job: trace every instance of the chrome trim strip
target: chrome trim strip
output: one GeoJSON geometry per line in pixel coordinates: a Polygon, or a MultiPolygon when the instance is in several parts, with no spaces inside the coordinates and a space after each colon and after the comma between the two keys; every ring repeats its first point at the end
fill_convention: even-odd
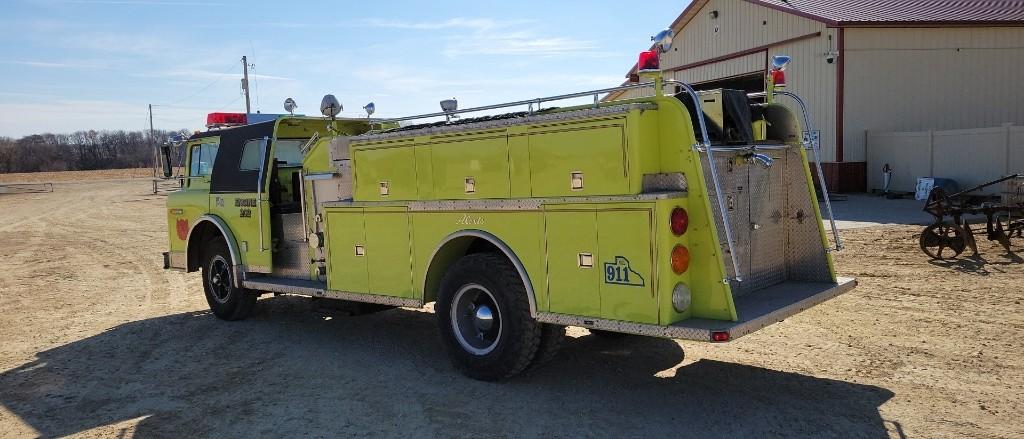
{"type": "Polygon", "coordinates": [[[687,197],[687,193],[683,191],[673,191],[669,192],[655,192],[633,195],[533,198],[500,199],[458,200],[411,201],[338,201],[321,203],[324,208],[339,207],[343,208],[354,207],[407,207],[411,211],[483,210],[540,210],[541,206],[548,204],[569,204],[578,203],[583,204],[613,202],[637,202],[681,198],[687,197]]]}
{"type": "Polygon", "coordinates": [[[669,326],[620,321],[597,318],[583,317],[543,312],[539,313],[536,317],[539,322],[570,326],[575,326],[656,337],[711,342],[711,332],[725,331],[729,333],[731,341],[783,320],[816,305],[852,290],[858,284],[854,278],[839,278],[839,282],[833,287],[815,295],[783,307],[761,317],[743,322],[731,322],[727,321],[715,322],[713,327],[703,324],[688,325],[688,319],[669,326]]]}
{"type": "Polygon", "coordinates": [[[470,229],[455,232],[447,236],[432,252],[421,282],[423,295],[426,296],[427,276],[438,252],[450,242],[457,238],[466,237],[474,237],[483,239],[498,247],[513,264],[525,286],[529,304],[531,317],[538,318],[536,299],[534,289],[528,274],[523,264],[511,249],[502,241],[494,235],[481,230],[470,229]]]}
{"type": "Polygon", "coordinates": [[[403,298],[370,294],[357,293],[294,285],[287,285],[259,279],[248,279],[243,282],[245,288],[276,293],[292,294],[313,297],[318,297],[395,306],[404,307],[421,308],[423,303],[419,299],[403,298]]]}
{"type": "Polygon", "coordinates": [[[567,326],[573,326],[646,336],[665,338],[704,341],[710,341],[710,331],[702,328],[690,328],[620,321],[597,318],[576,316],[544,312],[540,312],[536,317],[538,322],[567,326]]]}

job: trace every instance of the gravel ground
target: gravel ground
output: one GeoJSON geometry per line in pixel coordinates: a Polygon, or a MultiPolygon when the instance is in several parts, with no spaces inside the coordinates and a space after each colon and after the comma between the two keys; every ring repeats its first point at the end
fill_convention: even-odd
{"type": "Polygon", "coordinates": [[[893,226],[845,231],[848,248],[837,257],[840,275],[857,277],[861,285],[852,292],[733,343],[715,345],[636,337],[607,340],[573,327],[563,352],[546,367],[501,384],[475,382],[455,373],[441,349],[432,312],[400,309],[359,317],[343,317],[314,307],[311,300],[288,296],[260,299],[256,316],[244,322],[220,322],[207,312],[198,275],[162,271],[160,253],[166,246],[163,197],[150,194],[148,180],[58,183],[53,193],[0,196],[0,436],[166,437],[213,436],[382,436],[789,437],[1024,437],[1024,348],[1020,342],[1024,321],[1024,262],[983,241],[982,258],[932,264],[916,247],[918,227],[893,226]]]}

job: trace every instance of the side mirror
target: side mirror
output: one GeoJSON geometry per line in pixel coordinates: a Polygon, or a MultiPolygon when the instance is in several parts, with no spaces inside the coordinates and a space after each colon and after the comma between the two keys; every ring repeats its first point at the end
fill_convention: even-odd
{"type": "Polygon", "coordinates": [[[171,144],[165,144],[160,147],[160,155],[162,159],[162,163],[163,173],[164,178],[171,178],[173,174],[173,170],[171,160],[171,144]]]}

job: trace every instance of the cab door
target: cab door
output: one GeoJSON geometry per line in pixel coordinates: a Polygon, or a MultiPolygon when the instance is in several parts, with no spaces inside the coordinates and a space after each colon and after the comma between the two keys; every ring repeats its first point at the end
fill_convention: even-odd
{"type": "Polygon", "coordinates": [[[220,149],[211,181],[207,183],[209,188],[209,211],[226,223],[234,236],[245,271],[268,274],[272,272],[272,247],[269,197],[267,192],[271,143],[268,130],[254,131],[258,127],[248,126],[222,135],[220,149]]]}
{"type": "Polygon", "coordinates": [[[214,163],[219,149],[218,137],[199,139],[186,143],[186,173],[183,188],[169,195],[167,203],[170,250],[173,254],[182,254],[186,251],[188,235],[197,218],[209,212],[209,196],[210,180],[214,163]]]}

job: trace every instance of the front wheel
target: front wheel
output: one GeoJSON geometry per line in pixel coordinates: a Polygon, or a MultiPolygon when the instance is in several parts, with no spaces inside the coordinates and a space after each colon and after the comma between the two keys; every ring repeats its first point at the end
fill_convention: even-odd
{"type": "Polygon", "coordinates": [[[494,381],[510,377],[523,371],[535,356],[541,337],[541,326],[531,317],[526,289],[514,267],[501,255],[490,253],[479,253],[465,256],[452,266],[441,281],[436,310],[439,327],[445,347],[454,366],[470,378],[486,381],[494,381]]]}
{"type": "Polygon", "coordinates": [[[227,245],[223,239],[218,239],[208,243],[203,252],[204,260],[202,267],[203,284],[206,298],[212,312],[219,318],[226,320],[241,320],[246,318],[251,314],[258,296],[254,291],[235,286],[234,272],[231,262],[231,256],[227,245]]]}

